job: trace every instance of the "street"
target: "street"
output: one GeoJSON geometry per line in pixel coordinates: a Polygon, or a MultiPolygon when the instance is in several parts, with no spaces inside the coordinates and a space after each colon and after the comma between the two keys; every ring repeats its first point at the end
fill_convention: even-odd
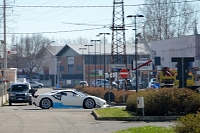
{"type": "MultiPolygon", "coordinates": [[[[92,113],[92,109],[53,109],[43,110],[39,108],[34,106],[35,105],[30,106],[27,104],[13,104],[13,106],[3,105],[5,106],[0,108],[0,121],[1,125],[0,132],[3,133],[56,133],[94,133],[92,132],[99,133],[110,133],[118,130],[125,129],[132,127],[148,125],[152,125],[163,126],[167,127],[173,124],[170,122],[148,122],[136,121],[132,122],[126,121],[99,121],[95,120],[95,119],[91,113],[92,113]]],[[[43,89],[38,89],[37,93],[43,93],[53,89],[45,88],[41,88],[43,89]]]]}

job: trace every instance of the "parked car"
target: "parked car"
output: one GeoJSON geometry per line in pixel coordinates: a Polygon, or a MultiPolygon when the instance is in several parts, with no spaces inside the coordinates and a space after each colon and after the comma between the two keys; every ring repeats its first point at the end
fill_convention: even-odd
{"type": "Polygon", "coordinates": [[[37,90],[38,89],[31,88],[30,84],[27,82],[18,82],[16,83],[12,83],[7,91],[8,91],[9,102],[9,106],[11,106],[13,102],[14,103],[29,103],[29,105],[32,105],[33,97],[35,93],[37,90]]]}
{"type": "Polygon", "coordinates": [[[107,80],[101,80],[100,82],[99,80],[98,86],[100,87],[104,87],[104,84],[106,88],[109,88],[110,86],[110,82],[107,80]]]}
{"type": "Polygon", "coordinates": [[[75,90],[69,89],[65,89],[67,90],[57,90],[42,94],[35,95],[33,104],[43,109],[48,109],[52,107],[55,108],[78,108],[91,109],[96,107],[100,107],[101,108],[106,107],[106,102],[105,100],[95,96],[87,95],[81,92],[75,90]]]}
{"type": "Polygon", "coordinates": [[[81,81],[80,80],[79,85],[85,86],[89,86],[88,85],[87,81],[81,81]]]}
{"type": "Polygon", "coordinates": [[[152,88],[152,87],[155,83],[156,82],[156,78],[151,78],[149,83],[148,84],[148,88],[152,88]]]}
{"type": "Polygon", "coordinates": [[[107,81],[109,80],[101,79],[96,79],[96,82],[95,80],[93,81],[92,82],[92,86],[95,86],[96,83],[96,86],[99,86],[99,82],[102,81],[107,81]]]}
{"type": "Polygon", "coordinates": [[[117,89],[118,85],[115,80],[114,82],[113,80],[112,85],[115,89],[116,87],[117,89]]]}
{"type": "Polygon", "coordinates": [[[160,88],[160,84],[158,82],[154,81],[152,83],[151,81],[151,86],[148,88],[159,89],[160,88]]]}
{"type": "MultiPolygon", "coordinates": [[[[148,83],[147,79],[142,77],[138,77],[138,82],[137,80],[138,85],[138,89],[143,89],[148,87],[148,83]]],[[[134,76],[131,81],[133,89],[136,89],[136,79],[134,76]]]]}
{"type": "Polygon", "coordinates": [[[139,83],[139,88],[142,89],[149,87],[148,86],[148,81],[146,80],[144,80],[139,83]]]}
{"type": "Polygon", "coordinates": [[[122,89],[124,89],[124,82],[125,84],[125,89],[130,90],[134,89],[133,88],[132,84],[130,79],[124,80],[126,79],[122,79],[120,82],[119,88],[122,89]]]}
{"type": "Polygon", "coordinates": [[[31,87],[38,88],[42,88],[44,86],[43,83],[42,83],[35,81],[29,81],[29,82],[31,86],[31,87]]]}

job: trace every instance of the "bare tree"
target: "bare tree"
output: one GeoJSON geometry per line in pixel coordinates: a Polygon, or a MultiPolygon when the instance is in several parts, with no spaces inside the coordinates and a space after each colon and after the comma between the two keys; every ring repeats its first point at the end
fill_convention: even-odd
{"type": "Polygon", "coordinates": [[[18,54],[18,68],[22,68],[30,77],[30,81],[34,75],[40,71],[41,71],[46,62],[46,51],[45,46],[51,43],[51,41],[50,40],[46,38],[41,35],[31,35],[33,36],[26,35],[25,37],[21,36],[21,38],[20,38],[17,46],[18,54]]]}
{"type": "Polygon", "coordinates": [[[141,14],[145,16],[146,22],[144,23],[145,35],[148,42],[154,41],[167,39],[181,36],[188,35],[194,33],[195,23],[197,19],[195,15],[194,7],[189,2],[180,0],[144,0],[145,5],[142,7],[140,9],[141,14]]]}
{"type": "Polygon", "coordinates": [[[89,43],[88,39],[86,38],[78,37],[78,38],[73,40],[69,38],[67,39],[63,39],[60,41],[61,43],[70,44],[84,44],[89,43]]]}

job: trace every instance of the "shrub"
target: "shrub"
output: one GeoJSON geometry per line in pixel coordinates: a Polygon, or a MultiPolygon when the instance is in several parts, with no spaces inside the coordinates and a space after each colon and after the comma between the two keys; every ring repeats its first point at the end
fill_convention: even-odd
{"type": "Polygon", "coordinates": [[[141,109],[138,109],[137,106],[137,100],[136,102],[137,97],[144,97],[144,102],[145,108],[144,106],[145,115],[155,116],[172,115],[176,116],[179,115],[184,115],[190,113],[195,113],[200,107],[200,95],[196,92],[189,89],[175,88],[164,88],[160,89],[148,89],[145,91],[140,91],[137,93],[133,95],[129,95],[129,96],[126,103],[127,109],[129,111],[140,113],[141,113],[141,109]]]}
{"type": "MultiPolygon", "coordinates": [[[[103,87],[88,87],[76,86],[75,88],[80,91],[84,93],[86,93],[90,95],[96,96],[104,99],[105,92],[106,93],[110,91],[108,90],[110,89],[105,89],[105,91],[103,87]]],[[[118,103],[126,103],[126,100],[128,96],[129,95],[136,93],[133,91],[129,91],[119,90],[113,89],[109,92],[111,92],[114,94],[115,98],[113,102],[118,103]]]]}
{"type": "Polygon", "coordinates": [[[198,111],[195,115],[194,113],[192,114],[187,114],[186,116],[182,116],[182,117],[176,120],[174,126],[171,127],[173,127],[175,132],[180,133],[200,133],[200,114],[198,111]]]}

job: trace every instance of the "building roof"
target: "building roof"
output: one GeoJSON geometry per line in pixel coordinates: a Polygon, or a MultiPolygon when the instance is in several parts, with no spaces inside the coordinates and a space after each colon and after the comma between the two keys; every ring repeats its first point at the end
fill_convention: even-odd
{"type": "MultiPolygon", "coordinates": [[[[96,44],[96,51],[95,50],[95,46],[94,42],[93,44],[89,43],[91,44],[66,44],[79,54],[81,55],[82,54],[87,55],[88,53],[93,54],[95,54],[95,51],[96,53],[97,54],[102,53],[103,55],[104,51],[104,44],[96,44]],[[87,48],[84,50],[80,50],[80,48],[87,48]],[[92,46],[84,46],[86,45],[94,45],[92,46]]],[[[135,50],[134,45],[136,44],[132,44],[128,45],[127,43],[126,48],[126,54],[131,55],[131,54],[133,55],[135,54],[135,50]]],[[[111,53],[111,44],[105,44],[105,53],[106,55],[110,55],[111,53]]],[[[142,53],[147,54],[147,51],[146,53],[145,48],[138,48],[138,53],[142,53]]]]}
{"type": "Polygon", "coordinates": [[[54,55],[56,55],[60,50],[61,52],[61,49],[65,46],[55,46],[47,45],[46,48],[54,55]]]}

